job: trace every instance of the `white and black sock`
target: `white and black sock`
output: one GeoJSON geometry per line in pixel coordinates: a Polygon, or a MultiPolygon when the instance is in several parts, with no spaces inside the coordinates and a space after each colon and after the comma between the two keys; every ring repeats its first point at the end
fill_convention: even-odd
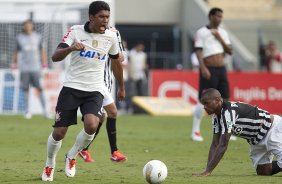
{"type": "Polygon", "coordinates": [[[95,135],[95,133],[91,135],[87,134],[83,128],[80,133],[77,136],[76,141],[72,148],[71,148],[67,154],[67,157],[71,159],[75,159],[79,151],[80,151],[89,145],[90,143],[93,139],[95,135]]]}
{"type": "Polygon", "coordinates": [[[52,135],[52,132],[48,138],[47,147],[47,155],[46,166],[54,168],[55,166],[55,162],[56,156],[58,152],[61,147],[62,143],[62,140],[59,141],[55,141],[52,135]]]}

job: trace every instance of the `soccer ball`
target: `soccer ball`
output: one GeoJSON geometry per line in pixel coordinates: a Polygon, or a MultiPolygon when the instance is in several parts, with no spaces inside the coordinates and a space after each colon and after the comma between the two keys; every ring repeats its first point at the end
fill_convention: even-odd
{"type": "Polygon", "coordinates": [[[143,171],[143,175],[146,181],[151,184],[159,184],[165,180],[167,176],[167,168],[165,164],[161,161],[157,160],[151,160],[144,166],[143,171]]]}

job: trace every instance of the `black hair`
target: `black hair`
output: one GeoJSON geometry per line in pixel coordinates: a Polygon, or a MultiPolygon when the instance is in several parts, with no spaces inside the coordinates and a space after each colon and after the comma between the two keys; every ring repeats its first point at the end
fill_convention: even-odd
{"type": "Polygon", "coordinates": [[[92,15],[96,15],[99,11],[104,10],[110,11],[110,9],[109,4],[103,1],[93,1],[89,6],[89,16],[92,15]]]}
{"type": "Polygon", "coordinates": [[[201,97],[201,102],[202,100],[202,99],[209,98],[217,98],[217,97],[221,98],[221,96],[220,92],[216,89],[212,88],[207,88],[209,89],[206,89],[202,92],[201,97]]]}
{"type": "Polygon", "coordinates": [[[219,12],[223,13],[223,10],[221,8],[216,7],[212,8],[209,12],[208,16],[210,19],[210,16],[216,15],[218,11],[219,12]]]}

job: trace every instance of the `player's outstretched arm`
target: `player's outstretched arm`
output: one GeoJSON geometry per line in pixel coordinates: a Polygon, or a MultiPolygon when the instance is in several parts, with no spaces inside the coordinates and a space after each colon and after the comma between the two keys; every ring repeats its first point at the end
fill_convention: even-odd
{"type": "Polygon", "coordinates": [[[226,152],[231,134],[225,133],[226,134],[221,134],[220,137],[214,136],[213,141],[210,148],[209,156],[207,166],[205,171],[201,173],[194,173],[191,175],[196,176],[207,176],[211,175],[211,174],[214,169],[218,164],[223,157],[224,153],[226,152]],[[216,139],[218,139],[218,144],[216,143],[216,139]]]}

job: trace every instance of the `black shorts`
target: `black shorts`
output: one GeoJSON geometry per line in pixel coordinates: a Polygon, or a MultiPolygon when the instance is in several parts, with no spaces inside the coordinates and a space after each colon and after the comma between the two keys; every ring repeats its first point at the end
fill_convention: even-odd
{"type": "Polygon", "coordinates": [[[102,114],[101,110],[102,108],[103,96],[100,92],[95,92],[97,91],[91,92],[83,91],[72,88],[67,87],[63,87],[59,95],[57,104],[56,109],[55,122],[53,126],[54,127],[67,127],[74,124],[77,124],[77,111],[79,106],[81,112],[83,116],[86,114],[93,114],[99,118],[101,119],[102,118],[102,114]]]}
{"type": "Polygon", "coordinates": [[[26,91],[29,89],[29,85],[31,85],[36,88],[41,89],[42,89],[40,83],[40,72],[21,72],[20,75],[20,79],[21,83],[20,85],[23,90],[26,91]]]}
{"type": "Polygon", "coordinates": [[[201,97],[201,95],[204,90],[210,88],[214,88],[218,90],[221,94],[221,95],[224,99],[228,99],[230,96],[230,92],[229,85],[226,68],[224,66],[222,67],[207,67],[209,70],[211,74],[211,78],[208,80],[204,78],[201,74],[201,72],[199,72],[200,77],[198,78],[200,79],[199,83],[199,100],[201,97]]]}

